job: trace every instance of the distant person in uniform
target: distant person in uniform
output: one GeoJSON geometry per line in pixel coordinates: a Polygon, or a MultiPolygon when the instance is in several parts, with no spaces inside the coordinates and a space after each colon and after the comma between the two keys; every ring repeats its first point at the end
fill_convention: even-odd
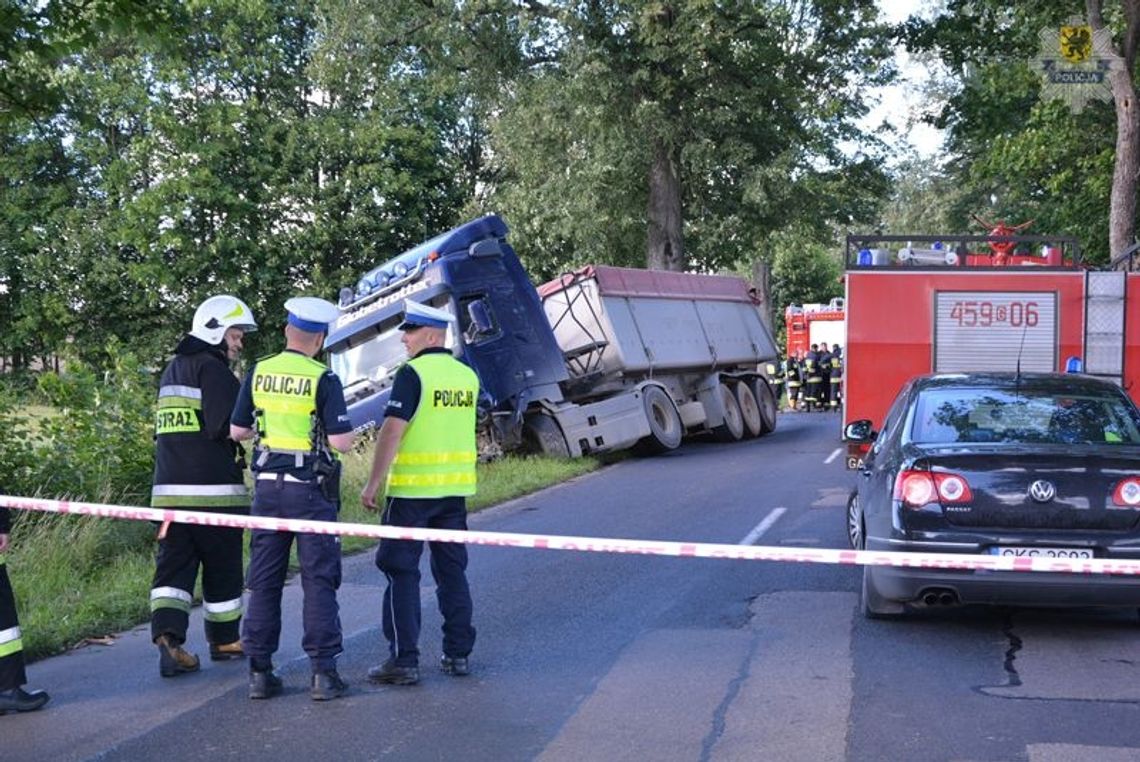
{"type": "MultiPolygon", "coordinates": [[[[253,438],[255,487],[251,513],[255,516],[320,521],[336,521],[339,508],[340,463],[333,451],[348,452],[354,441],[339,377],[314,358],[321,350],[328,324],[339,315],[336,306],[320,298],[299,297],[287,300],[286,348],[280,353],[258,361],[244,380],[231,419],[231,436],[237,441],[253,438]]],[[[321,701],[340,697],[348,687],[337,671],[336,660],[343,648],[337,596],[342,574],[340,536],[254,529],[251,534],[248,579],[249,603],[243,624],[242,644],[250,665],[249,699],[266,699],[281,691],[283,682],[273,671],[272,657],[278,648],[281,628],[281,600],[292,544],[296,539],[303,593],[303,647],[311,662],[310,698],[321,701]]]]}
{"type": "MultiPolygon", "coordinates": [[[[9,546],[11,521],[9,509],[0,507],[0,715],[12,712],[27,712],[41,709],[49,700],[49,695],[41,690],[26,691],[23,687],[27,682],[21,632],[18,620],[15,598],[6,568],[5,555],[9,546]]],[[[0,741],[0,751],[4,742],[0,741]]]]}
{"type": "Polygon", "coordinates": [[[840,345],[836,344],[832,344],[832,350],[831,371],[829,379],[830,392],[829,397],[830,404],[833,408],[838,407],[842,398],[843,366],[844,362],[840,345]]]}
{"type": "Polygon", "coordinates": [[[819,406],[820,396],[820,388],[822,380],[819,363],[819,353],[818,344],[813,343],[804,357],[803,364],[804,386],[804,401],[806,409],[810,410],[819,406]]]}
{"type": "Polygon", "coordinates": [[[766,375],[772,390],[776,403],[777,409],[781,408],[783,404],[784,387],[786,376],[786,362],[782,359],[777,359],[766,364],[766,375]]]}
{"type": "Polygon", "coordinates": [[[827,344],[822,342],[819,352],[819,368],[821,381],[819,389],[819,397],[818,402],[820,409],[826,409],[832,407],[830,403],[830,377],[832,365],[832,356],[827,344]]]}
{"type": "Polygon", "coordinates": [[[803,394],[803,349],[798,349],[794,357],[789,357],[786,361],[786,370],[785,374],[789,409],[794,411],[801,409],[803,394]]]}
{"type": "MultiPolygon", "coordinates": [[[[445,345],[447,329],[454,319],[450,312],[407,300],[401,337],[410,359],[397,373],[378,436],[372,469],[360,498],[365,508],[376,509],[381,485],[385,485],[384,525],[466,531],[467,527],[466,497],[476,493],[476,402],[480,388],[475,372],[454,357],[445,345]]],[[[367,673],[372,682],[409,686],[419,681],[419,634],[421,617],[420,564],[422,541],[381,539],[374,561],[389,583],[384,593],[382,623],[390,657],[367,673]]],[[[443,623],[441,669],[451,676],[467,676],[476,633],[472,624],[473,606],[465,571],[468,560],[466,544],[429,541],[430,563],[443,623]]]]}
{"type": "MultiPolygon", "coordinates": [[[[222,295],[207,298],[195,311],[190,331],[180,340],[159,384],[155,426],[156,460],[150,506],[243,515],[249,512],[250,499],[244,480],[243,450],[230,436],[230,417],[241,385],[229,364],[239,357],[245,334],[258,328],[249,307],[237,297],[222,295]]],[[[158,646],[160,676],[171,677],[199,670],[199,658],[184,649],[196,581],[201,569],[205,632],[212,661],[244,658],[240,643],[243,579],[243,530],[239,528],[173,523],[162,524],[150,597],[152,641],[158,646]]]]}

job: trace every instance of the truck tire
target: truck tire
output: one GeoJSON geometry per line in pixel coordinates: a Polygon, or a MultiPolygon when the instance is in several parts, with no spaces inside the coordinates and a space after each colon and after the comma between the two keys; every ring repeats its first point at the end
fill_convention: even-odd
{"type": "Polygon", "coordinates": [[[553,417],[543,414],[537,414],[528,417],[525,422],[523,431],[524,445],[524,451],[528,453],[541,454],[552,457],[569,458],[569,449],[561,429],[553,417]]]}
{"type": "Polygon", "coordinates": [[[721,383],[718,388],[724,410],[724,419],[722,423],[712,428],[712,433],[717,440],[723,442],[733,442],[741,440],[745,431],[740,408],[735,395],[726,383],[721,383]]]}
{"type": "Polygon", "coordinates": [[[752,389],[757,402],[760,413],[761,425],[761,437],[775,430],[777,423],[778,404],[775,395],[766,380],[758,377],[752,383],[752,389]]]}
{"type": "Polygon", "coordinates": [[[734,384],[733,386],[741,412],[743,427],[743,438],[748,439],[759,437],[763,433],[761,414],[756,397],[749,384],[744,381],[734,384]]]}
{"type": "Polygon", "coordinates": [[[680,446],[684,433],[684,428],[679,414],[672,400],[660,386],[648,386],[643,389],[643,405],[650,431],[650,434],[638,442],[637,449],[645,454],[658,454],[672,450],[680,446]]]}

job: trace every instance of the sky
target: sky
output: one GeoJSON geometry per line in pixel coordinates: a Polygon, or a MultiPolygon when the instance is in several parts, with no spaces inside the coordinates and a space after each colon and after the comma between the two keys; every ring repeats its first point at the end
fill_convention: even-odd
{"type": "MultiPolygon", "coordinates": [[[[921,98],[917,90],[925,75],[925,70],[911,61],[905,50],[900,49],[896,54],[896,60],[901,74],[900,81],[877,92],[879,103],[864,120],[864,125],[870,128],[886,120],[903,133],[902,142],[911,146],[923,157],[934,157],[941,148],[943,137],[942,132],[924,124],[907,125],[908,116],[916,111],[920,103],[921,98]]],[[[901,22],[913,14],[922,13],[925,2],[921,0],[878,0],[879,7],[886,21],[893,23],[901,22]]]]}

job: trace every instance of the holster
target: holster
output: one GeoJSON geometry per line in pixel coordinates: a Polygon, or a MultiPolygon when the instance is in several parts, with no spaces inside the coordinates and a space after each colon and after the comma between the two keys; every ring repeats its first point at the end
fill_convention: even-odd
{"type": "Polygon", "coordinates": [[[342,465],[340,460],[328,461],[323,458],[318,458],[313,468],[320,479],[320,488],[323,497],[331,502],[339,504],[340,496],[340,488],[342,465]]]}

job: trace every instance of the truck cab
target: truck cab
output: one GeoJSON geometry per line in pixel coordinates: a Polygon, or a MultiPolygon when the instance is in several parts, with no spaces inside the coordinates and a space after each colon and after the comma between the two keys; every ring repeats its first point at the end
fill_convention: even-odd
{"type": "Polygon", "coordinates": [[[559,383],[567,378],[566,367],[534,287],[506,238],[508,230],[502,218],[490,214],[435,237],[366,272],[353,287],[343,288],[339,298],[340,316],[330,328],[325,344],[329,365],[343,382],[349,416],[356,431],[368,431],[381,423],[395,373],[407,359],[398,328],[407,298],[451,312],[457,319],[448,332],[447,347],[475,371],[481,384],[480,413],[495,411],[516,413],[533,399],[562,400],[559,383]]]}

